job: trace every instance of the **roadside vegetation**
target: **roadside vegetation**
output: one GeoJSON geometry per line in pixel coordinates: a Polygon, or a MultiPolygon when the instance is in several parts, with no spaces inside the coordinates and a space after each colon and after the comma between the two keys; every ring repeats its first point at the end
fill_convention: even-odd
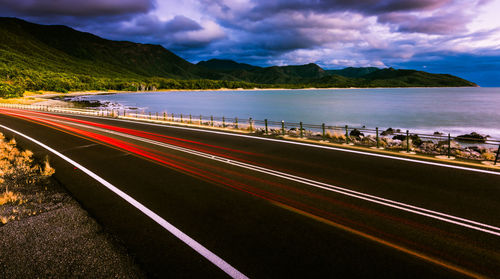
{"type": "Polygon", "coordinates": [[[47,190],[46,184],[48,179],[55,171],[50,165],[46,159],[44,162],[36,162],[31,151],[27,150],[19,150],[14,139],[6,140],[2,133],[0,135],[0,224],[5,224],[10,221],[15,220],[19,220],[24,217],[38,214],[47,210],[46,206],[41,206],[46,196],[42,193],[47,190]]]}

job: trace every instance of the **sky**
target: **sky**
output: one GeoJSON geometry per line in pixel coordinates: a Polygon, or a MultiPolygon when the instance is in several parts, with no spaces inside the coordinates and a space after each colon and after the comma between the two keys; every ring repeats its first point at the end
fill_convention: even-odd
{"type": "Polygon", "coordinates": [[[192,63],[213,58],[228,59],[260,66],[283,65],[295,65],[315,63],[326,69],[340,69],[346,67],[389,67],[420,70],[436,73],[450,73],[477,83],[481,86],[500,86],[500,0],[267,0],[87,0],[83,1],[65,0],[0,0],[0,16],[16,17],[42,24],[63,24],[113,40],[126,40],[141,43],[159,44],[192,63]]]}

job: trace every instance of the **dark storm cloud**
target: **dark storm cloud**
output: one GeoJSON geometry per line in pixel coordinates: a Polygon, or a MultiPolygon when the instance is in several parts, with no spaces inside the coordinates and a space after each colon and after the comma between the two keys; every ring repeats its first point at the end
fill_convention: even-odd
{"type": "Polygon", "coordinates": [[[22,0],[1,0],[0,12],[4,13],[8,12],[20,16],[35,16],[39,17],[48,16],[65,16],[88,17],[110,15],[144,13],[154,8],[154,0],[82,0],[22,0]]]}
{"type": "Polygon", "coordinates": [[[389,14],[385,14],[378,17],[378,21],[382,23],[396,24],[396,31],[400,32],[411,33],[440,34],[455,34],[467,31],[465,24],[469,22],[461,16],[457,16],[456,14],[441,14],[437,16],[427,17],[420,17],[412,15],[397,13],[391,13],[389,14]]]}
{"type": "Polygon", "coordinates": [[[98,24],[95,28],[101,28],[101,32],[103,31],[122,36],[143,36],[155,38],[160,41],[166,36],[173,33],[198,30],[202,29],[202,25],[191,19],[181,15],[175,16],[172,20],[164,21],[153,15],[138,15],[129,20],[119,21],[106,25],[98,24]]]}
{"type": "MultiPolygon", "coordinates": [[[[312,20],[310,15],[321,15],[334,18],[343,13],[352,13],[367,17],[375,17],[379,23],[390,25],[394,31],[406,33],[441,34],[454,34],[467,31],[467,25],[474,18],[469,14],[474,12],[478,7],[486,4],[492,0],[478,0],[474,1],[464,0],[360,0],[356,1],[346,0],[318,0],[314,1],[298,0],[279,0],[275,1],[261,0],[251,1],[251,8],[247,9],[233,10],[220,0],[200,0],[217,19],[223,25],[229,28],[238,28],[253,33],[256,27],[266,24],[268,33],[278,28],[317,28],[320,32],[326,23],[334,28],[349,28],[349,26],[341,26],[342,22],[331,23],[320,20],[312,20]],[[298,22],[295,15],[303,15],[306,19],[298,22]]],[[[357,25],[358,30],[363,27],[357,25]]]]}
{"type": "Polygon", "coordinates": [[[315,1],[295,0],[280,0],[276,1],[259,0],[254,1],[257,5],[251,12],[253,16],[260,17],[272,16],[274,14],[289,11],[305,12],[324,13],[350,11],[370,15],[377,15],[382,13],[395,12],[404,12],[421,11],[435,9],[448,3],[452,0],[360,0],[356,1],[346,0],[319,0],[315,1]]]}
{"type": "Polygon", "coordinates": [[[181,15],[179,16],[180,15],[176,16],[171,20],[165,23],[165,28],[171,32],[188,31],[198,30],[202,29],[201,25],[195,21],[191,19],[181,15]]]}
{"type": "Polygon", "coordinates": [[[194,48],[201,51],[208,45],[225,37],[219,30],[214,30],[210,28],[212,26],[202,26],[202,24],[185,16],[178,15],[169,20],[163,20],[153,14],[144,14],[142,15],[137,15],[121,21],[109,21],[105,22],[98,20],[97,22],[87,24],[82,30],[95,34],[108,39],[117,40],[128,40],[143,43],[159,44],[171,50],[178,51],[184,51],[190,48],[194,48]]]}

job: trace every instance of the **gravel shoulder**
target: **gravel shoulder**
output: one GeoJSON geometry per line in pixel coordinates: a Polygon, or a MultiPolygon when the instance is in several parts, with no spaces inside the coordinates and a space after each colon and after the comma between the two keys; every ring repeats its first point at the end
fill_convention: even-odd
{"type": "MultiPolygon", "coordinates": [[[[4,167],[0,187],[0,278],[146,278],[145,274],[135,262],[120,242],[102,228],[65,190],[57,181],[48,175],[44,175],[39,179],[34,179],[25,173],[9,172],[4,167]]],[[[16,151],[15,143],[0,140],[0,162],[6,163],[11,159],[14,170],[22,169],[19,164],[21,157],[29,158],[30,153],[16,151]]],[[[37,164],[31,163],[30,174],[35,170],[38,174],[47,172],[47,166],[36,168],[37,164]]],[[[26,159],[22,166],[29,164],[30,160],[26,159]]]]}

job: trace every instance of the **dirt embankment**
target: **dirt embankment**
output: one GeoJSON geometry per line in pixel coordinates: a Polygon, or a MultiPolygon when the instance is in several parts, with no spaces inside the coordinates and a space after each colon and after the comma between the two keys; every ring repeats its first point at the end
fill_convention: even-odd
{"type": "Polygon", "coordinates": [[[119,242],[103,230],[51,176],[55,171],[47,161],[36,162],[31,151],[18,149],[15,140],[6,140],[0,132],[0,278],[145,278],[144,274],[119,242]]]}

